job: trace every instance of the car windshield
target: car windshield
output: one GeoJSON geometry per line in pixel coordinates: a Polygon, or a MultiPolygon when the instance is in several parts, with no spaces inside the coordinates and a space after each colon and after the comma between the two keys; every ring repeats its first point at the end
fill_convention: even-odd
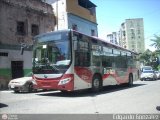
{"type": "Polygon", "coordinates": [[[154,73],[154,71],[143,71],[143,73],[154,73]]]}
{"type": "Polygon", "coordinates": [[[152,67],[150,66],[145,66],[141,69],[146,70],[152,70],[152,67]]]}
{"type": "Polygon", "coordinates": [[[33,56],[33,73],[36,74],[56,74],[63,73],[66,71],[69,66],[71,59],[71,55],[70,44],[69,39],[68,32],[61,32],[57,33],[47,34],[36,38],[34,45],[33,56]]]}

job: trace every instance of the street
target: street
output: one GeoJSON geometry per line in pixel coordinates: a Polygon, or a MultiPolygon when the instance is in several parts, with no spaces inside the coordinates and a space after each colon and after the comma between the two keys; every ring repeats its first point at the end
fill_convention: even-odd
{"type": "Polygon", "coordinates": [[[104,88],[101,92],[97,93],[93,93],[88,90],[83,91],[79,91],[74,93],[65,94],[58,91],[37,92],[33,93],[15,93],[12,91],[8,90],[4,91],[0,91],[0,113],[2,114],[6,113],[7,114],[105,114],[122,113],[145,114],[159,114],[160,112],[160,111],[156,110],[156,106],[160,106],[160,80],[155,80],[157,81],[138,81],[134,82],[134,86],[130,88],[129,87],[121,86],[109,86],[104,88]]]}

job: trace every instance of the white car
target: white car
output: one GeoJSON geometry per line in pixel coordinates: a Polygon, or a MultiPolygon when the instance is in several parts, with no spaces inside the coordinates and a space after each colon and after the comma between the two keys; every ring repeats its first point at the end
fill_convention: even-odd
{"type": "Polygon", "coordinates": [[[10,81],[8,85],[9,89],[14,90],[15,94],[16,93],[24,91],[31,92],[34,90],[34,85],[36,85],[35,81],[32,79],[32,73],[28,73],[25,77],[17,78],[10,81]]]}
{"type": "Polygon", "coordinates": [[[150,70],[152,70],[154,69],[150,66],[143,66],[141,69],[142,73],[144,71],[150,70]]]}
{"type": "Polygon", "coordinates": [[[154,70],[145,70],[147,71],[143,71],[140,76],[140,79],[141,81],[146,80],[156,80],[157,79],[157,75],[156,75],[154,70]]]}
{"type": "Polygon", "coordinates": [[[155,71],[156,75],[157,75],[157,79],[160,79],[160,71],[155,71]]]}

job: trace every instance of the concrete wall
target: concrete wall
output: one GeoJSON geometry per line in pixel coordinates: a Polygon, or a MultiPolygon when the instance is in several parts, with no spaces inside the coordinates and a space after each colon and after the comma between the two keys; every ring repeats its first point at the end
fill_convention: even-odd
{"type": "Polygon", "coordinates": [[[0,36],[1,34],[0,42],[3,44],[10,44],[14,45],[19,44],[23,42],[30,43],[32,43],[32,38],[33,36],[31,34],[31,25],[34,24],[38,25],[39,27],[39,33],[42,33],[48,31],[53,31],[54,29],[54,16],[51,5],[49,10],[49,5],[45,4],[41,2],[39,4],[38,0],[29,0],[25,1],[19,0],[4,1],[2,0],[0,6],[0,16],[1,14],[0,21],[0,36]],[[25,31],[26,31],[25,35],[18,35],[17,32],[17,21],[23,21],[25,24],[25,31]],[[47,11],[46,11],[41,8],[46,7],[47,9],[47,11]],[[48,12],[48,14],[43,13],[45,12],[48,12]]]}

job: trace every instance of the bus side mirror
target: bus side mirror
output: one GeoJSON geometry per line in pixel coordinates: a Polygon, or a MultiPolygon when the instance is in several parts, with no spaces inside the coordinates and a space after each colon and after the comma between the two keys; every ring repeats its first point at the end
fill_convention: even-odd
{"type": "Polygon", "coordinates": [[[24,47],[21,47],[21,55],[23,55],[24,49],[24,47]]]}
{"type": "Polygon", "coordinates": [[[21,55],[23,55],[24,49],[26,46],[27,45],[23,43],[22,45],[21,43],[21,55]]]}

